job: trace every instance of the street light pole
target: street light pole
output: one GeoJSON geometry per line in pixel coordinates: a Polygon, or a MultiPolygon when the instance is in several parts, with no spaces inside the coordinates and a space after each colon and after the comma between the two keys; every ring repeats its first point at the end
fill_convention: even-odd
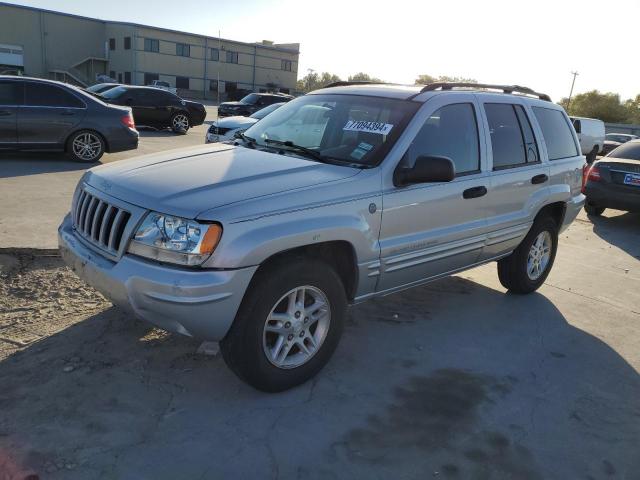
{"type": "Polygon", "coordinates": [[[580,74],[576,71],[571,72],[571,73],[573,76],[570,92],[567,104],[567,112],[569,112],[569,109],[572,96],[576,78],[576,76],[580,74]]]}

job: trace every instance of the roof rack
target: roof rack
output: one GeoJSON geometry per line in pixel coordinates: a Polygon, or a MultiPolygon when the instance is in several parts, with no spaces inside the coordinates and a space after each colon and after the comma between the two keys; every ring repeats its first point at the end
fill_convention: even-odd
{"type": "Polygon", "coordinates": [[[345,86],[360,85],[383,85],[388,84],[384,82],[366,81],[338,81],[331,83],[320,88],[329,88],[345,86]]]}
{"type": "Polygon", "coordinates": [[[527,87],[515,85],[503,85],[485,84],[458,82],[440,82],[436,83],[431,83],[424,86],[420,93],[438,90],[451,90],[454,88],[464,88],[487,89],[500,90],[507,94],[518,93],[533,96],[546,101],[551,101],[549,95],[537,92],[527,87]]]}

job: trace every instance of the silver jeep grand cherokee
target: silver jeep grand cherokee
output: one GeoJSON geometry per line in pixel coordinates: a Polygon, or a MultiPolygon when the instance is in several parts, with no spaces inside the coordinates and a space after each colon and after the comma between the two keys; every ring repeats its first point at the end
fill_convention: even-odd
{"type": "Polygon", "coordinates": [[[558,234],[572,222],[585,201],[580,189],[584,162],[575,133],[565,112],[545,95],[517,86],[442,84],[414,87],[339,83],[291,101],[249,129],[235,142],[137,158],[90,169],[78,184],[71,211],[58,230],[62,256],[77,274],[121,307],[166,330],[220,343],[225,362],[246,382],[264,391],[281,391],[308,380],[328,362],[341,336],[347,306],[414,286],[496,260],[499,280],[511,292],[528,293],[542,286],[557,255],[558,234]]]}

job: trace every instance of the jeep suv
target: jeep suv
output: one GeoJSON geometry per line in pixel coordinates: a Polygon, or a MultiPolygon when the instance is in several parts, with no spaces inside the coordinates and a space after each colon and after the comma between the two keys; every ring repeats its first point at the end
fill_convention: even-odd
{"type": "Polygon", "coordinates": [[[220,104],[218,108],[218,117],[235,116],[248,116],[267,106],[271,105],[275,103],[289,102],[293,97],[289,95],[280,93],[250,93],[244,97],[239,101],[225,102],[220,104]]]}
{"type": "Polygon", "coordinates": [[[585,202],[581,187],[584,158],[580,153],[578,139],[564,110],[543,95],[522,87],[485,85],[433,84],[422,87],[340,84],[294,99],[248,129],[233,143],[198,147],[99,166],[88,171],[80,181],[72,200],[72,209],[58,230],[62,255],[82,278],[131,313],[164,329],[197,338],[221,342],[222,355],[229,367],[248,383],[264,391],[281,391],[308,380],[328,362],[341,336],[347,306],[424,283],[489,262],[497,261],[499,279],[507,290],[523,295],[540,288],[553,266],[560,232],[572,222],[585,202]]]}

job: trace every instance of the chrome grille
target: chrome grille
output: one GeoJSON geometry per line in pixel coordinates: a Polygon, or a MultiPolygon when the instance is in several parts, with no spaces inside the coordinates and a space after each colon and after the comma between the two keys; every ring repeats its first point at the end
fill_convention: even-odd
{"type": "Polygon", "coordinates": [[[87,241],[112,255],[116,256],[123,244],[123,239],[126,226],[131,217],[131,213],[91,194],[86,191],[82,191],[79,196],[73,212],[73,224],[76,232],[87,241]]]}

